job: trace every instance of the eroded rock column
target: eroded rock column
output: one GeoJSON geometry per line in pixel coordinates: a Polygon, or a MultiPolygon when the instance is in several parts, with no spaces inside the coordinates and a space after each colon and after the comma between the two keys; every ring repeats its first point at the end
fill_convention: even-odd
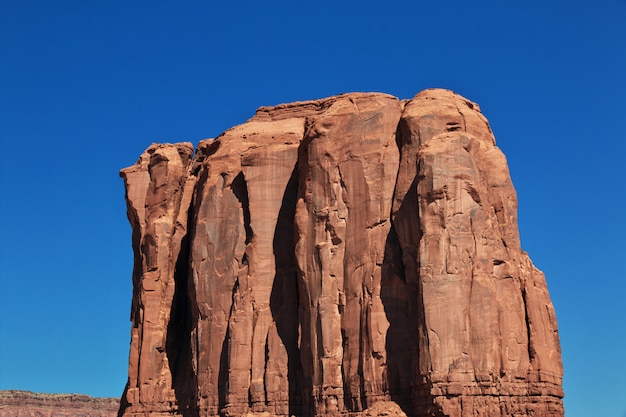
{"type": "Polygon", "coordinates": [[[358,411],[366,407],[367,402],[383,396],[385,360],[385,337],[388,325],[380,297],[381,268],[387,235],[390,227],[389,214],[398,161],[398,150],[395,141],[395,132],[400,113],[400,105],[396,98],[382,95],[355,95],[337,100],[323,113],[309,119],[299,159],[300,189],[296,212],[296,254],[300,271],[300,316],[302,331],[301,349],[306,387],[311,392],[312,412],[319,414],[346,411],[358,411]]]}
{"type": "Polygon", "coordinates": [[[133,301],[131,309],[131,343],[129,363],[129,379],[122,402],[127,406],[127,415],[149,412],[153,415],[163,415],[178,411],[178,399],[174,389],[173,376],[179,365],[173,350],[178,350],[168,339],[176,330],[169,331],[174,297],[177,285],[184,285],[186,277],[177,272],[176,266],[187,231],[187,209],[194,183],[189,178],[188,170],[194,148],[188,143],[174,145],[153,145],[145,151],[135,165],[120,171],[125,182],[129,221],[133,229],[133,247],[135,258],[133,277],[133,301]]]}
{"type": "MultiPolygon", "coordinates": [[[[535,392],[533,355],[557,357],[556,321],[545,317],[540,322],[552,329],[552,336],[537,339],[550,342],[539,355],[532,350],[534,336],[528,333],[528,324],[534,320],[529,313],[528,303],[538,303],[543,311],[552,311],[552,304],[543,297],[527,297],[524,289],[530,267],[524,264],[525,255],[520,251],[516,223],[517,202],[503,155],[496,147],[486,120],[478,113],[476,105],[451,92],[427,91],[420,94],[406,105],[401,123],[402,161],[396,193],[394,225],[398,234],[408,281],[417,280],[420,336],[417,359],[414,363],[415,389],[412,396],[416,415],[458,416],[475,414],[502,415],[537,413],[544,415],[559,415],[563,409],[549,396],[527,400],[527,396],[535,392]],[[416,202],[416,211],[409,208],[416,202]]],[[[552,395],[558,396],[559,381],[550,378],[562,368],[558,360],[538,373],[555,383],[552,395]]],[[[545,285],[539,277],[538,287],[545,285]]]]}

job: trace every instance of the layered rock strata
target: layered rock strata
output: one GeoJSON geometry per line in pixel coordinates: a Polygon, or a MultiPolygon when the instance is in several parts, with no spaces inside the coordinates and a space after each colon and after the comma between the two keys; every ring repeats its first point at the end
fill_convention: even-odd
{"type": "Polygon", "coordinates": [[[253,118],[214,139],[201,141],[194,153],[192,144],[152,144],[133,166],[123,170],[135,257],[129,378],[120,410],[121,416],[239,416],[251,413],[312,416],[370,413],[392,400],[410,416],[562,416],[562,367],[556,319],[544,277],[520,248],[516,196],[504,157],[477,105],[447,90],[427,90],[404,102],[385,94],[356,93],[259,109],[253,118]]]}
{"type": "Polygon", "coordinates": [[[10,390],[6,391],[0,391],[0,417],[112,417],[116,416],[120,404],[118,399],[112,398],[94,398],[86,395],[76,394],[52,394],[36,393],[28,391],[10,390]]]}

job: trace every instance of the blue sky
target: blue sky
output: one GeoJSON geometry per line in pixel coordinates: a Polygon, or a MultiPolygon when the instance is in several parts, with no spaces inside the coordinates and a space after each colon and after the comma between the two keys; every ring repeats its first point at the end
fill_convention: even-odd
{"type": "Polygon", "coordinates": [[[58,1],[0,0],[0,138],[1,142],[0,253],[0,389],[87,393],[96,396],[120,396],[125,383],[129,341],[132,256],[120,169],[132,164],[151,142],[200,141],[250,118],[257,107],[354,91],[380,91],[408,99],[424,88],[447,87],[478,103],[490,121],[498,144],[507,156],[518,195],[522,246],[546,275],[559,321],[565,370],[566,416],[625,417],[626,409],[626,128],[626,0],[576,1],[314,1],[215,2],[203,1],[58,1]]]}

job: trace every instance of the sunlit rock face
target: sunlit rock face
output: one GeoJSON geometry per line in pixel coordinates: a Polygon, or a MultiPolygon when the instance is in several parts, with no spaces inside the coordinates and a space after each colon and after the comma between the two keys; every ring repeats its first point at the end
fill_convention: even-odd
{"type": "Polygon", "coordinates": [[[246,414],[313,416],[339,415],[478,416],[563,416],[562,367],[556,319],[544,277],[521,249],[517,223],[517,200],[504,157],[477,105],[448,90],[425,90],[409,101],[378,93],[353,93],[317,100],[260,108],[252,119],[223,133],[219,138],[201,141],[196,149],[189,143],[151,145],[133,166],[122,170],[135,257],[129,378],[120,409],[120,416],[241,416],[246,414]]]}

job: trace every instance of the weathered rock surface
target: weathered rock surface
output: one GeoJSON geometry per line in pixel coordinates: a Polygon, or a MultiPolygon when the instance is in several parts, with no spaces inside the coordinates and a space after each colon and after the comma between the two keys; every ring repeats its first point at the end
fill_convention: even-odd
{"type": "Polygon", "coordinates": [[[123,170],[135,257],[129,378],[120,410],[122,416],[365,415],[451,416],[562,416],[562,367],[556,319],[544,277],[520,248],[516,214],[517,202],[504,157],[477,105],[447,90],[427,90],[404,102],[385,94],[352,93],[319,100],[260,108],[251,120],[197,146],[195,153],[191,143],[150,145],[135,165],[123,170]]]}
{"type": "Polygon", "coordinates": [[[117,415],[118,410],[120,403],[118,399],[110,398],[94,398],[86,395],[74,394],[46,394],[23,391],[12,390],[8,391],[0,391],[0,417],[113,417],[117,415]]]}

